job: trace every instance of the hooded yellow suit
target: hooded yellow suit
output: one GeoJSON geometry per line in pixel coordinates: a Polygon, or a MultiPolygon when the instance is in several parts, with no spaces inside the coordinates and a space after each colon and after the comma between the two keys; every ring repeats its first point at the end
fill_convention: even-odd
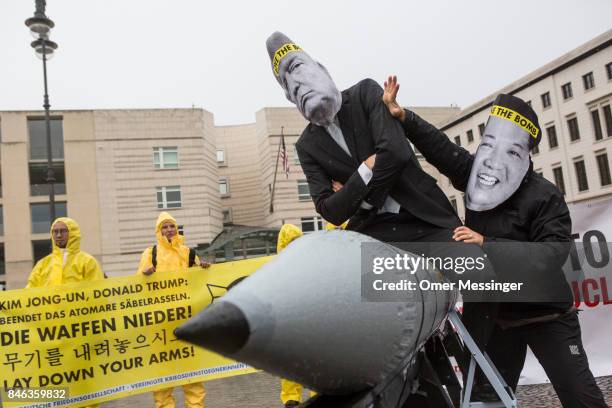
{"type": "MultiPolygon", "coordinates": [[[[162,235],[161,230],[162,224],[166,221],[171,221],[175,226],[178,232],[178,226],[176,221],[168,212],[162,212],[158,217],[156,225],[157,248],[156,261],[156,272],[173,272],[186,270],[189,266],[189,248],[184,243],[184,237],[177,233],[170,242],[162,235]]],[[[205,389],[202,383],[183,384],[183,389],[185,397],[185,404],[187,408],[204,408],[205,389]]],[[[154,392],[155,404],[156,408],[175,408],[175,403],[173,395],[173,388],[159,390],[154,392]]],[[[141,273],[153,266],[152,259],[152,247],[148,247],[142,254],[137,273],[141,273]]],[[[197,266],[200,262],[196,255],[195,262],[197,266]]]]}
{"type": "MultiPolygon", "coordinates": [[[[182,270],[186,270],[189,266],[189,253],[190,249],[184,243],[184,237],[177,233],[170,242],[161,234],[161,227],[164,221],[171,221],[175,226],[178,232],[178,225],[175,219],[167,212],[163,212],[159,214],[156,225],[157,250],[156,259],[157,261],[156,272],[172,272],[182,270]]],[[[138,269],[138,273],[142,273],[153,265],[152,260],[152,251],[153,247],[149,247],[143,252],[138,269]]],[[[200,261],[196,255],[195,262],[197,266],[200,261]]]]}
{"type": "Polygon", "coordinates": [[[66,253],[65,264],[63,252],[55,243],[52,238],[52,253],[38,261],[32,271],[28,280],[27,288],[43,287],[59,285],[67,283],[105,279],[100,267],[95,258],[85,252],[80,250],[80,245],[81,237],[79,225],[73,219],[62,217],[57,219],[53,222],[52,229],[56,223],[61,222],[65,223],[69,230],[68,241],[65,250],[66,253]]]}
{"type": "MultiPolygon", "coordinates": [[[[79,225],[74,220],[64,217],[59,217],[52,223],[51,231],[57,222],[63,222],[68,227],[68,241],[66,247],[63,251],[56,245],[52,236],[52,253],[38,261],[34,267],[28,280],[27,288],[45,287],[84,281],[91,281],[104,279],[104,275],[98,263],[95,258],[85,252],[80,250],[80,245],[81,237],[79,225]]],[[[92,405],[87,408],[94,408],[100,405],[92,405]]]]}

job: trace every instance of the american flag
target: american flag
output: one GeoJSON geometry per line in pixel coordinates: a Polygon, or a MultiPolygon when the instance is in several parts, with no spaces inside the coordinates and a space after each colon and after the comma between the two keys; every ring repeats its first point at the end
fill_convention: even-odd
{"type": "Polygon", "coordinates": [[[281,142],[280,157],[282,161],[282,166],[284,174],[285,172],[286,178],[288,178],[290,169],[289,164],[289,160],[287,151],[285,143],[283,128],[281,128],[281,142]]]}

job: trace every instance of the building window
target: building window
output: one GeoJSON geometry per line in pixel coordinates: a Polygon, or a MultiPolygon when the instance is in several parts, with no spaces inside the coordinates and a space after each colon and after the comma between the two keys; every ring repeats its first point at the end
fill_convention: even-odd
{"type": "Polygon", "coordinates": [[[3,217],[3,207],[4,206],[0,205],[0,236],[4,235],[3,217]]]}
{"type": "Polygon", "coordinates": [[[223,210],[222,215],[223,213],[223,223],[224,225],[231,224],[233,221],[233,213],[231,208],[230,208],[223,210]]]}
{"type": "Polygon", "coordinates": [[[478,127],[480,138],[482,138],[484,134],[485,126],[485,125],[486,124],[482,123],[478,125],[478,127]]]}
{"type": "Polygon", "coordinates": [[[606,126],[606,133],[608,137],[612,137],[612,114],[610,105],[606,105],[602,108],[604,115],[604,119],[606,126]]]}
{"type": "Polygon", "coordinates": [[[594,87],[595,86],[593,72],[590,72],[582,76],[584,88],[586,90],[588,90],[594,87]]]}
{"type": "Polygon", "coordinates": [[[154,169],[175,169],[179,167],[178,160],[178,156],[177,147],[153,147],[154,169]]]}
{"type": "MultiPolygon", "coordinates": [[[[44,119],[35,118],[37,119],[28,119],[29,149],[29,164],[30,195],[34,196],[49,195],[49,185],[47,182],[47,170],[48,166],[47,151],[46,124],[44,119]]],[[[65,173],[64,162],[63,127],[62,119],[50,119],[50,125],[52,156],[52,168],[54,171],[54,193],[59,195],[66,194],[65,173]]]]}
{"type": "Polygon", "coordinates": [[[461,146],[461,139],[459,135],[457,136],[455,136],[454,141],[455,139],[455,143],[459,146],[461,146]]]}
{"type": "Polygon", "coordinates": [[[218,166],[225,166],[226,164],[226,160],[225,153],[224,149],[217,149],[216,152],[216,161],[218,166]]]}
{"type": "MultiPolygon", "coordinates": [[[[50,233],[51,225],[49,203],[34,203],[30,205],[31,213],[32,233],[50,233]]],[[[55,218],[67,216],[66,206],[66,202],[55,202],[55,218]]]]}
{"type": "MultiPolygon", "coordinates": [[[[46,126],[45,120],[42,118],[32,118],[28,119],[28,123],[30,161],[36,161],[38,160],[47,161],[47,149],[46,126]]],[[[62,119],[50,119],[50,127],[52,154],[52,160],[54,160],[64,161],[64,152],[63,129],[62,119]]]]}
{"type": "Polygon", "coordinates": [[[584,159],[574,160],[574,165],[578,182],[578,188],[579,192],[582,192],[588,190],[588,183],[584,159]]]}
{"type": "Polygon", "coordinates": [[[32,241],[32,253],[34,264],[42,259],[46,256],[50,254],[52,249],[53,249],[51,245],[51,240],[45,239],[46,240],[32,241]]]}
{"type": "Polygon", "coordinates": [[[157,187],[157,209],[181,208],[181,195],[180,186],[164,186],[162,187],[157,187]]]}
{"type": "Polygon", "coordinates": [[[453,195],[449,200],[451,204],[455,211],[456,212],[458,212],[457,203],[457,201],[455,197],[453,195]]]}
{"type": "Polygon", "coordinates": [[[534,155],[540,154],[539,153],[539,147],[540,146],[536,145],[531,149],[531,154],[534,155]]]}
{"type": "Polygon", "coordinates": [[[32,241],[33,264],[35,264],[41,259],[50,254],[52,250],[51,240],[47,239],[45,240],[38,240],[32,241]]]}
{"type": "Polygon", "coordinates": [[[611,184],[612,182],[607,154],[608,153],[601,153],[596,155],[596,158],[600,177],[601,187],[606,186],[611,184]]]}
{"type": "MultiPolygon", "coordinates": [[[[30,161],[28,165],[29,169],[30,191],[30,196],[40,196],[49,195],[49,185],[47,182],[47,172],[48,166],[46,161],[30,161]]],[[[53,183],[54,193],[59,195],[66,194],[65,167],[63,161],[53,161],[52,166],[54,173],[55,182],[53,183]]]]}
{"type": "Polygon", "coordinates": [[[607,76],[608,80],[612,80],[612,62],[611,62],[607,64],[606,67],[607,76]]]}
{"type": "Polygon", "coordinates": [[[301,201],[306,201],[311,199],[309,188],[308,184],[306,180],[298,180],[297,183],[298,195],[298,199],[301,201]]]}
{"type": "Polygon", "coordinates": [[[591,114],[594,132],[596,141],[603,139],[603,134],[600,121],[599,112],[597,109],[591,111],[591,114]]]}
{"type": "Polygon", "coordinates": [[[562,88],[562,93],[564,100],[566,100],[573,97],[573,93],[572,89],[571,82],[569,82],[567,83],[562,85],[561,90],[562,88]]]}
{"type": "Polygon", "coordinates": [[[543,94],[542,93],[541,98],[542,104],[544,109],[550,107],[551,105],[550,93],[548,92],[547,92],[543,94]]]}
{"type": "Polygon", "coordinates": [[[557,187],[564,196],[566,193],[564,182],[564,178],[563,174],[562,167],[556,167],[551,170],[553,170],[554,182],[557,187]]]}
{"type": "Polygon", "coordinates": [[[567,120],[568,130],[569,128],[570,140],[572,142],[580,139],[580,135],[577,118],[575,117],[574,117],[567,120]]]}
{"type": "Polygon", "coordinates": [[[316,216],[314,217],[302,217],[301,220],[301,228],[304,233],[307,233],[322,230],[323,228],[323,222],[321,217],[320,216],[316,216]]]}
{"type": "Polygon", "coordinates": [[[473,131],[471,129],[467,131],[467,139],[468,143],[470,143],[474,141],[473,131]]]}
{"type": "Polygon", "coordinates": [[[223,178],[219,179],[219,192],[222,198],[225,197],[229,197],[230,195],[230,191],[229,180],[226,178],[223,178]]]}
{"type": "Polygon", "coordinates": [[[547,127],[546,130],[548,138],[549,148],[553,149],[558,147],[558,141],[556,131],[556,129],[554,125],[547,127]]]}

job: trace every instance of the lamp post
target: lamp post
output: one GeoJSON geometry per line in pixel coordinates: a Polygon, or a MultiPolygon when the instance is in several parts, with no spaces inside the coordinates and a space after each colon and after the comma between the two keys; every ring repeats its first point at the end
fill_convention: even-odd
{"type": "Polygon", "coordinates": [[[49,112],[50,106],[48,94],[47,79],[47,60],[51,58],[58,45],[49,39],[51,30],[54,26],[54,22],[45,15],[46,0],[35,0],[36,9],[33,17],[28,18],[25,22],[26,26],[30,29],[30,33],[36,39],[30,44],[34,49],[36,54],[43,62],[44,92],[44,99],[43,106],[45,110],[45,118],[47,149],[47,164],[46,179],[49,189],[49,196],[50,216],[51,224],[55,219],[55,200],[54,187],[55,177],[52,165],[52,153],[50,123],[50,116],[49,112]]]}

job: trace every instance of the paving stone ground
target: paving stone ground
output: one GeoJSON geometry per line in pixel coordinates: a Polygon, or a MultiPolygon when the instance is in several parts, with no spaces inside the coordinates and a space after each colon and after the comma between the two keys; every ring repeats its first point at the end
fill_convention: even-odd
{"type": "MultiPolygon", "coordinates": [[[[207,395],[206,400],[206,408],[282,408],[279,398],[280,384],[277,378],[265,373],[257,373],[206,382],[207,395]]],[[[551,385],[545,384],[531,385],[519,386],[517,393],[522,408],[562,408],[551,385]]],[[[151,393],[129,397],[103,404],[103,408],[145,408],[154,406],[151,393]]],[[[597,378],[598,384],[604,394],[607,404],[612,406],[612,376],[597,378]]],[[[176,404],[177,408],[183,407],[182,390],[175,389],[176,404]]]]}

